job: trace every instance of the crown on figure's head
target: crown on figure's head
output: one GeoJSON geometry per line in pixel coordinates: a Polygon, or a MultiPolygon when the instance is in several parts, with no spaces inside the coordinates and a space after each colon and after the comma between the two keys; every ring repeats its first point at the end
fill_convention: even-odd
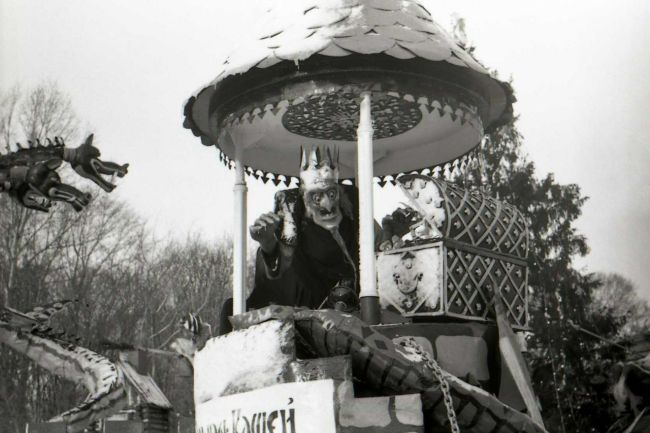
{"type": "Polygon", "coordinates": [[[327,147],[316,146],[311,146],[309,151],[301,146],[301,156],[300,177],[301,183],[305,188],[318,187],[322,188],[337,184],[339,175],[338,165],[339,159],[339,152],[337,148],[331,149],[327,147]]]}

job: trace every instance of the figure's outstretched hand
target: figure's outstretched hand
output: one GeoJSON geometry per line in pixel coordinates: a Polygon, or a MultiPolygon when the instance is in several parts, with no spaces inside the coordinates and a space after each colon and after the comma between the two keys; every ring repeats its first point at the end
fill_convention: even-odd
{"type": "Polygon", "coordinates": [[[260,243],[260,246],[265,253],[269,254],[274,251],[278,242],[275,234],[283,218],[276,213],[270,212],[261,215],[249,229],[252,239],[260,243]]]}

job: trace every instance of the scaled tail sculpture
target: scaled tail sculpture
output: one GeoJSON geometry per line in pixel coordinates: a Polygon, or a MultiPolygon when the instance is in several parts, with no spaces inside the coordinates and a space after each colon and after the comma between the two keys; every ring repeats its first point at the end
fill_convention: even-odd
{"type": "Polygon", "coordinates": [[[61,201],[69,203],[76,211],[80,211],[89,203],[91,196],[62,181],[57,171],[64,161],[69,163],[77,174],[92,181],[107,192],[111,192],[116,186],[103,176],[125,176],[128,171],[128,164],[121,165],[100,159],[101,151],[92,145],[93,133],[78,148],[67,148],[62,138],[56,137],[54,141],[47,139],[45,145],[38,140],[25,148],[17,142],[17,151],[4,155],[0,155],[0,192],[6,192],[23,206],[48,213],[53,201],[61,201]]]}
{"type": "Polygon", "coordinates": [[[64,333],[55,331],[50,327],[49,320],[51,316],[67,306],[72,301],[60,301],[38,308],[28,313],[23,313],[7,307],[0,307],[0,342],[23,354],[40,366],[54,374],[82,385],[88,390],[89,395],[81,404],[55,417],[50,421],[61,421],[65,423],[67,433],[80,432],[97,420],[104,418],[120,410],[128,401],[122,372],[108,358],[67,340],[64,333]]]}

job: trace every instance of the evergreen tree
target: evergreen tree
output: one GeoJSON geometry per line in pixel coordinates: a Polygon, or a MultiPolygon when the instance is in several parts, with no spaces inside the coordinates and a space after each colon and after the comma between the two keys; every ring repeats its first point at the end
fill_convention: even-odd
{"type": "Polygon", "coordinates": [[[603,373],[617,358],[611,347],[588,337],[576,330],[576,326],[591,329],[605,336],[615,335],[620,323],[610,315],[589,308],[592,292],[598,285],[598,280],[591,275],[583,275],[573,267],[573,260],[588,253],[587,239],[573,227],[587,198],[576,184],[559,184],[551,173],[539,179],[536,175],[534,162],[528,160],[522,145],[523,137],[517,129],[517,117],[487,135],[480,152],[479,163],[471,165],[456,181],[468,187],[481,188],[502,200],[514,205],[527,217],[530,241],[529,251],[530,323],[532,333],[528,340],[534,386],[540,400],[547,430],[561,432],[596,432],[613,423],[612,403],[603,373]]]}

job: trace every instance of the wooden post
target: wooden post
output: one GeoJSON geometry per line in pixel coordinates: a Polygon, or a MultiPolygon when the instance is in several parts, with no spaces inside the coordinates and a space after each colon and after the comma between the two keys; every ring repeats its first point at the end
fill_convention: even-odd
{"type": "Polygon", "coordinates": [[[233,315],[245,313],[246,309],[247,254],[247,187],[245,177],[245,171],[241,156],[242,148],[235,143],[236,147],[235,168],[234,199],[234,220],[233,243],[233,315]]]}
{"type": "Polygon", "coordinates": [[[359,190],[359,238],[360,252],[359,257],[360,303],[362,318],[365,322],[372,325],[380,322],[379,302],[376,284],[375,259],[374,218],[373,187],[373,129],[371,113],[371,92],[363,92],[361,96],[360,111],[360,119],[357,134],[357,183],[359,190]]]}

